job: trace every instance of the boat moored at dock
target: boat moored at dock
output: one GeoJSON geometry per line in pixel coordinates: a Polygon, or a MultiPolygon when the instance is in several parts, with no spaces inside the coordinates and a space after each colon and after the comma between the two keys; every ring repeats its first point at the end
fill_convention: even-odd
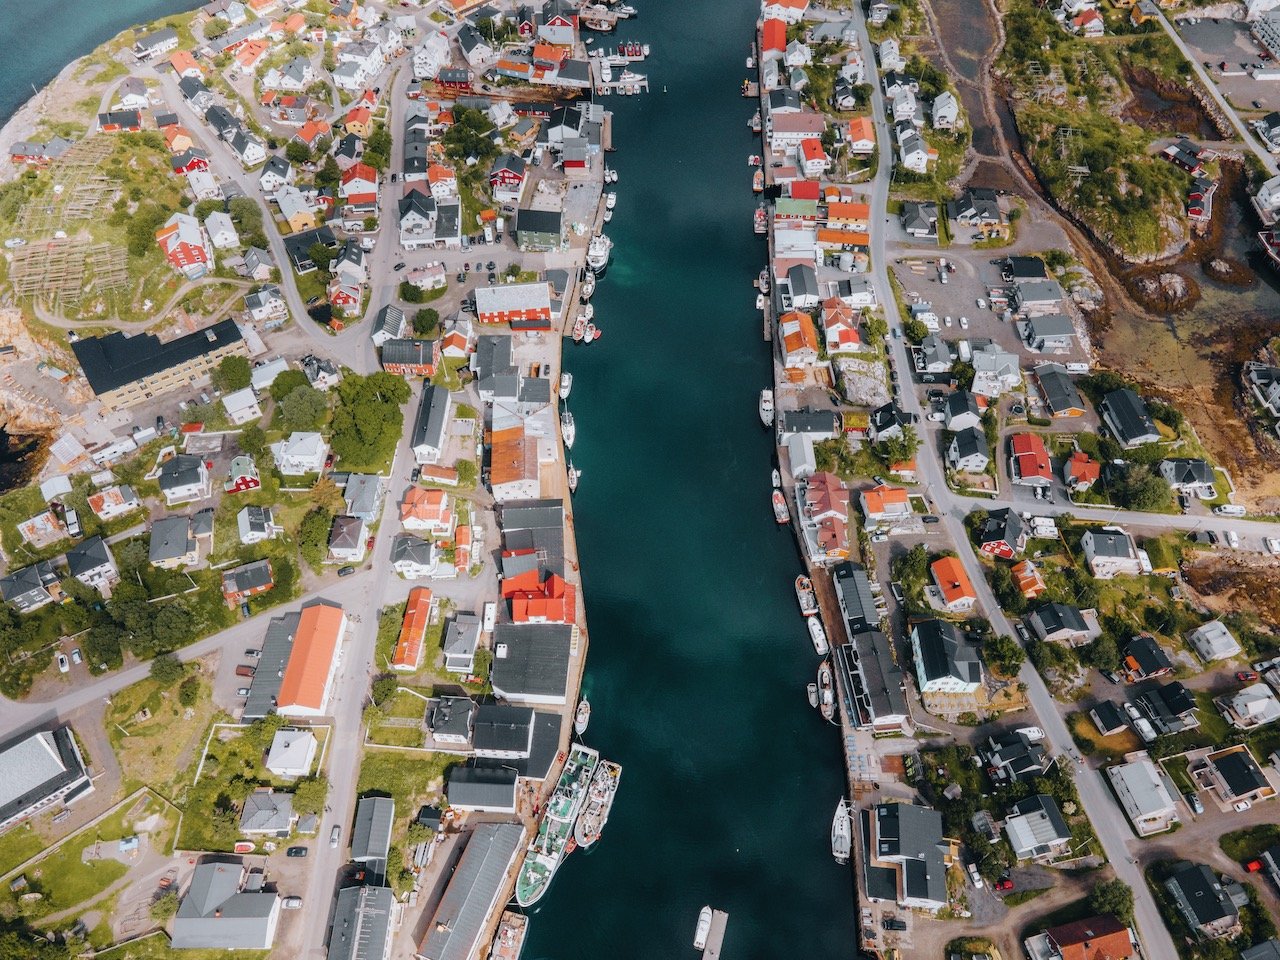
{"type": "Polygon", "coordinates": [[[825,630],[819,617],[817,615],[807,618],[807,624],[810,636],[814,647],[817,653],[821,656],[826,656],[829,652],[829,646],[825,630]]]}
{"type": "Polygon", "coordinates": [[[762,422],[765,427],[770,427],[773,425],[775,413],[773,389],[766,388],[761,391],[759,399],[759,415],[762,422]]]}
{"type": "Polygon", "coordinates": [[[816,682],[809,682],[806,687],[806,691],[809,704],[812,708],[817,708],[819,703],[819,697],[818,686],[816,682]]]}
{"type": "Polygon", "coordinates": [[[516,881],[515,892],[517,903],[523,907],[531,906],[543,896],[568,849],[576,821],[588,796],[588,789],[599,761],[599,752],[581,745],[573,745],[555,788],[548,802],[536,834],[530,844],[516,881]]]}
{"type": "Polygon", "coordinates": [[[504,911],[501,918],[494,941],[488,955],[488,960],[519,960],[528,930],[528,917],[514,911],[504,911]]]}
{"type": "Polygon", "coordinates": [[[785,497],[781,490],[775,490],[772,493],[772,504],[775,520],[778,524],[783,525],[790,522],[790,517],[785,497]]]}
{"type": "Polygon", "coordinates": [[[561,415],[561,430],[564,443],[566,449],[571,449],[576,438],[576,427],[572,413],[566,410],[561,415]]]}
{"type": "Polygon", "coordinates": [[[802,614],[807,617],[812,617],[819,611],[812,581],[806,575],[799,575],[795,581],[795,591],[802,614]]]}
{"type": "Polygon", "coordinates": [[[781,488],[781,476],[780,472],[777,468],[773,468],[771,475],[771,483],[774,488],[781,488]]]}
{"type": "Polygon", "coordinates": [[[574,729],[576,735],[581,736],[585,733],[589,723],[591,712],[591,705],[587,699],[583,698],[579,703],[575,712],[574,729]]]}
{"type": "Polygon", "coordinates": [[[618,763],[602,759],[597,767],[590,786],[587,799],[575,825],[574,838],[579,847],[587,848],[598,840],[609,815],[619,785],[622,768],[618,763]]]}
{"type": "Polygon", "coordinates": [[[848,862],[851,849],[851,825],[848,804],[843,797],[839,803],[833,818],[831,837],[832,854],[837,863],[844,864],[848,862]]]}
{"type": "Polygon", "coordinates": [[[819,667],[818,674],[819,708],[824,718],[829,721],[833,720],[835,709],[833,677],[832,670],[829,661],[823,660],[819,667]]]}
{"type": "Polygon", "coordinates": [[[592,238],[588,246],[586,262],[588,266],[598,278],[603,275],[608,265],[613,245],[611,240],[605,234],[599,234],[592,238]]]}
{"type": "Polygon", "coordinates": [[[570,460],[567,467],[567,482],[568,488],[571,494],[575,493],[578,486],[581,473],[579,469],[575,468],[570,460]]]}
{"type": "Polygon", "coordinates": [[[569,396],[572,388],[573,380],[573,375],[569,372],[563,372],[560,377],[558,391],[558,395],[561,400],[566,400],[569,396]]]}
{"type": "Polygon", "coordinates": [[[710,932],[712,917],[712,909],[709,905],[705,905],[700,911],[695,931],[695,936],[693,942],[694,948],[698,950],[703,950],[706,946],[708,936],[710,932]]]}
{"type": "Polygon", "coordinates": [[[594,295],[596,284],[596,278],[593,272],[587,271],[580,288],[579,294],[580,302],[585,304],[594,295]]]}

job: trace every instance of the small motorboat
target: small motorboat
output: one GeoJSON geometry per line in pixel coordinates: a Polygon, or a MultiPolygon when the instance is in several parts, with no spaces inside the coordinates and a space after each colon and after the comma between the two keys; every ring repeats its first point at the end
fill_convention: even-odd
{"type": "Polygon", "coordinates": [[[588,271],[582,283],[580,294],[580,299],[582,303],[586,303],[593,295],[596,287],[596,276],[593,272],[588,271]]]}
{"type": "Polygon", "coordinates": [[[761,292],[765,294],[768,294],[770,290],[770,282],[768,268],[760,272],[756,284],[761,292]]]}
{"type": "Polygon", "coordinates": [[[571,449],[574,443],[576,436],[576,427],[572,413],[566,410],[561,415],[561,425],[562,435],[566,449],[571,449]]]}
{"type": "Polygon", "coordinates": [[[789,523],[790,519],[789,511],[782,491],[775,489],[772,493],[772,504],[776,522],[781,525],[789,523]]]}
{"type": "Polygon", "coordinates": [[[761,391],[759,402],[759,415],[764,426],[769,427],[773,425],[775,412],[773,392],[771,388],[766,388],[761,391]]]}
{"type": "Polygon", "coordinates": [[[818,616],[815,616],[807,618],[807,624],[814,647],[817,653],[821,656],[826,656],[829,652],[829,646],[825,630],[818,616]]]}
{"type": "Polygon", "coordinates": [[[795,581],[795,591],[803,616],[811,617],[818,613],[818,606],[812,582],[806,575],[799,575],[795,581]]]}
{"type": "Polygon", "coordinates": [[[614,211],[611,209],[606,209],[604,213],[602,218],[604,223],[609,223],[613,219],[614,211]]]}
{"type": "Polygon", "coordinates": [[[764,177],[762,169],[757,169],[754,174],[752,180],[752,192],[759,193],[763,192],[764,184],[764,177]]]}
{"type": "Polygon", "coordinates": [[[605,182],[610,183],[617,183],[619,180],[619,172],[615,169],[610,169],[606,171],[605,182]]]}
{"type": "Polygon", "coordinates": [[[585,698],[580,701],[576,710],[574,722],[574,731],[578,736],[582,736],[588,726],[591,713],[591,707],[589,701],[585,698]]]}
{"type": "Polygon", "coordinates": [[[746,69],[754,69],[755,65],[755,58],[749,55],[746,59],[746,69]]]}
{"type": "Polygon", "coordinates": [[[558,395],[561,400],[566,400],[570,394],[573,382],[573,374],[568,372],[563,372],[560,377],[558,391],[558,395]]]}
{"type": "Polygon", "coordinates": [[[586,318],[580,315],[575,321],[572,333],[572,338],[574,342],[583,342],[585,337],[587,324],[586,318]]]}
{"type": "Polygon", "coordinates": [[[831,838],[832,855],[838,864],[847,864],[851,848],[851,824],[847,802],[842,798],[839,803],[833,818],[831,838]]]}
{"type": "Polygon", "coordinates": [[[771,476],[772,486],[775,488],[781,488],[781,479],[780,472],[777,468],[773,468],[771,476]]]}
{"type": "Polygon", "coordinates": [[[766,304],[766,300],[764,294],[757,294],[756,299],[756,310],[764,310],[766,304]]]}
{"type": "Polygon", "coordinates": [[[761,155],[749,155],[747,162],[749,166],[756,167],[761,166],[762,160],[761,155]]]}
{"type": "Polygon", "coordinates": [[[763,235],[767,233],[767,215],[763,206],[756,208],[753,218],[753,225],[754,233],[758,235],[763,235]]]}
{"type": "Polygon", "coordinates": [[[606,210],[613,210],[616,205],[617,199],[617,194],[613,191],[605,193],[604,197],[606,210]]]}
{"type": "Polygon", "coordinates": [[[580,470],[573,466],[570,460],[567,467],[567,481],[569,490],[571,494],[576,492],[581,474],[580,470]]]}
{"type": "Polygon", "coordinates": [[[708,904],[701,909],[697,923],[693,945],[695,949],[700,950],[705,949],[710,931],[712,920],[712,909],[708,904]]]}
{"type": "Polygon", "coordinates": [[[829,721],[833,720],[835,709],[833,678],[831,667],[827,660],[823,660],[818,670],[819,708],[823,717],[829,721]]]}
{"type": "Polygon", "coordinates": [[[806,688],[809,705],[814,708],[817,708],[819,701],[818,686],[816,682],[809,682],[806,688]]]}

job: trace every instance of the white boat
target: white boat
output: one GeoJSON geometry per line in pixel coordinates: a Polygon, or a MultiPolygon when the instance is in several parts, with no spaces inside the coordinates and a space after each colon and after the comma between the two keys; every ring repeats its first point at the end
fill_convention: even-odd
{"type": "Polygon", "coordinates": [[[617,200],[617,196],[615,192],[608,192],[604,194],[605,206],[607,210],[613,210],[616,205],[617,200]]]}
{"type": "Polygon", "coordinates": [[[781,480],[780,471],[776,468],[774,468],[771,475],[772,485],[775,488],[781,488],[781,480]]]}
{"type": "Polygon", "coordinates": [[[816,682],[809,682],[806,688],[807,696],[810,707],[817,708],[819,701],[818,690],[818,686],[816,682]]]}
{"type": "Polygon", "coordinates": [[[757,294],[755,304],[757,310],[763,310],[766,304],[766,300],[764,294],[757,294]]]}
{"type": "Polygon", "coordinates": [[[820,710],[824,718],[829,721],[833,720],[835,709],[833,679],[832,671],[828,660],[823,660],[819,668],[818,675],[819,700],[820,710]]]}
{"type": "Polygon", "coordinates": [[[826,656],[829,651],[829,646],[824,627],[820,621],[819,616],[815,616],[807,618],[808,629],[815,649],[820,656],[826,656]]]}
{"type": "Polygon", "coordinates": [[[754,57],[748,56],[746,59],[746,69],[753,69],[755,66],[755,62],[754,57]]]}
{"type": "Polygon", "coordinates": [[[584,317],[579,316],[575,321],[572,333],[572,338],[574,342],[583,342],[585,337],[587,322],[584,317]]]}
{"type": "Polygon", "coordinates": [[[561,400],[567,399],[570,394],[573,382],[573,374],[568,372],[563,372],[560,377],[559,384],[558,395],[561,400]]]}
{"type": "Polygon", "coordinates": [[[651,53],[651,45],[646,43],[647,44],[643,44],[641,49],[643,56],[647,58],[651,53]]]}
{"type": "Polygon", "coordinates": [[[572,413],[566,410],[561,415],[561,425],[563,441],[566,449],[571,449],[574,443],[576,436],[576,427],[572,413]]]}
{"type": "Polygon", "coordinates": [[[837,808],[833,818],[831,838],[831,845],[833,856],[837,863],[844,864],[848,862],[851,848],[851,830],[850,817],[847,802],[842,798],[837,808]]]}
{"type": "Polygon", "coordinates": [[[588,267],[598,276],[603,273],[608,264],[613,243],[605,234],[600,234],[592,238],[588,246],[586,261],[588,267]]]}
{"type": "Polygon", "coordinates": [[[698,950],[705,949],[711,926],[712,920],[712,909],[708,904],[701,909],[698,920],[693,943],[694,948],[698,950]]]}
{"type": "Polygon", "coordinates": [[[603,222],[608,223],[612,221],[613,217],[614,211],[610,209],[606,209],[603,215],[603,222]]]}
{"type": "Polygon", "coordinates": [[[608,61],[609,58],[602,58],[600,66],[600,80],[604,83],[611,83],[613,79],[612,67],[608,61]]]}
{"type": "Polygon", "coordinates": [[[588,700],[584,698],[579,703],[575,713],[574,728],[575,733],[580,736],[584,733],[588,725],[591,713],[591,706],[588,700]]]}
{"type": "Polygon", "coordinates": [[[581,474],[581,471],[574,467],[571,461],[568,463],[567,478],[568,487],[571,494],[576,492],[581,474]]]}
{"type": "Polygon", "coordinates": [[[588,322],[594,321],[594,306],[588,303],[583,306],[580,312],[581,318],[588,322]]]}
{"type": "Polygon", "coordinates": [[[619,178],[618,172],[614,169],[607,169],[605,172],[605,183],[617,183],[619,178]]]}
{"type": "Polygon", "coordinates": [[[790,517],[785,498],[781,490],[774,489],[772,493],[771,500],[776,522],[781,525],[790,523],[790,517]]]}
{"type": "Polygon", "coordinates": [[[578,846],[585,849],[598,840],[610,813],[620,780],[622,769],[619,764],[601,759],[588,791],[588,797],[575,825],[574,838],[578,846]]]}
{"type": "Polygon", "coordinates": [[[774,403],[773,390],[770,388],[766,388],[761,391],[759,401],[759,415],[762,422],[766,427],[771,427],[774,421],[774,403]]]}
{"type": "Polygon", "coordinates": [[[591,298],[595,290],[596,284],[596,278],[594,273],[588,271],[582,282],[580,293],[580,299],[584,303],[591,298]]]}

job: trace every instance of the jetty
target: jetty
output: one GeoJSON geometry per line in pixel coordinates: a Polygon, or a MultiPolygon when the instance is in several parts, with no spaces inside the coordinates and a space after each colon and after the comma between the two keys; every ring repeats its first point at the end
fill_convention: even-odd
{"type": "Polygon", "coordinates": [[[603,72],[606,65],[600,58],[592,58],[590,62],[591,84],[597,95],[632,95],[649,92],[649,81],[647,75],[635,74],[623,68],[614,69],[610,67],[610,79],[605,81],[603,72]]]}
{"type": "Polygon", "coordinates": [[[706,946],[702,953],[702,960],[717,960],[721,955],[721,951],[727,927],[728,913],[720,910],[713,910],[711,925],[706,946]]]}

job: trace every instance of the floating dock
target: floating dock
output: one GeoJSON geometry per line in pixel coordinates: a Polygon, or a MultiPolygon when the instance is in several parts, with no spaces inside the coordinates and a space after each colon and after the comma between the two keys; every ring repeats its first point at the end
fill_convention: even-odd
{"type": "Polygon", "coordinates": [[[713,910],[711,926],[708,936],[707,944],[702,953],[702,960],[717,960],[721,955],[721,950],[726,931],[728,918],[728,913],[720,910],[713,910]]]}

